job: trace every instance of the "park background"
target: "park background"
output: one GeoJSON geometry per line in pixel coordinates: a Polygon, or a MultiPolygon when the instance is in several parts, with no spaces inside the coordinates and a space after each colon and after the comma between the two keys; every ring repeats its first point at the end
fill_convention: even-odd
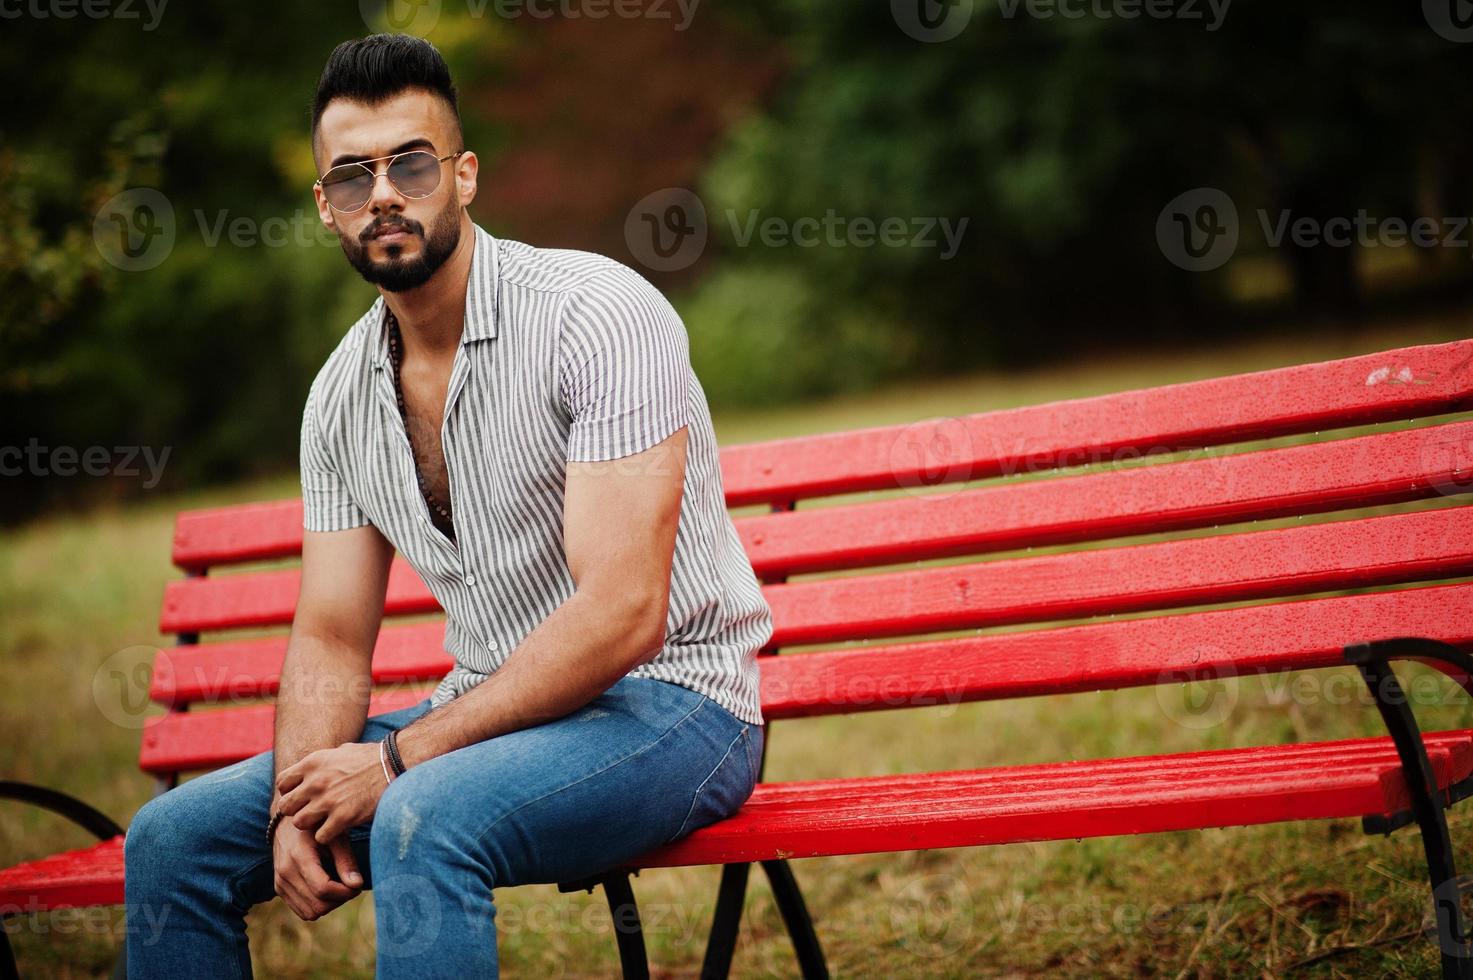
{"type": "MultiPolygon", "coordinates": [[[[297,439],[306,385],[375,292],[352,272],[314,210],[307,106],[326,55],[339,40],[395,27],[428,36],[447,56],[459,88],[467,143],[483,160],[474,218],[494,234],[544,246],[591,249],[629,263],[668,294],[683,318],[722,444],[1006,408],[1469,336],[1473,283],[1473,110],[1460,87],[1473,63],[1473,33],[1452,4],[1200,3],[788,0],[621,3],[580,0],[167,4],[11,0],[0,20],[0,447],[103,448],[113,468],[103,476],[28,465],[0,480],[0,775],[66,788],[125,822],[151,790],[136,768],[138,730],[99,715],[94,679],[110,657],[168,642],[155,629],[173,514],[183,508],[295,496],[297,439]]],[[[1417,932],[1422,896],[1416,834],[1379,842],[1330,824],[811,861],[796,866],[837,973],[908,975],[1285,972],[1421,974],[1434,962],[1417,932]]],[[[1366,706],[1279,704],[1256,688],[1210,733],[1170,726],[1149,690],[774,725],[768,779],[810,778],[1336,737],[1376,729],[1366,706]]],[[[508,972],[577,976],[611,972],[615,948],[600,898],[530,888],[504,898],[526,915],[502,943],[508,972]]],[[[277,904],[252,914],[259,966],[275,975],[372,975],[371,896],[308,925],[277,904]]],[[[694,976],[716,888],[712,868],[645,874],[638,886],[655,964],[694,976]]],[[[118,935],[83,917],[72,931],[12,936],[23,958],[55,975],[105,975],[118,935]]],[[[790,954],[769,895],[755,876],[736,975],[788,975],[790,954]]],[[[81,842],[56,820],[7,814],[0,827],[3,864],[81,842]]]]}

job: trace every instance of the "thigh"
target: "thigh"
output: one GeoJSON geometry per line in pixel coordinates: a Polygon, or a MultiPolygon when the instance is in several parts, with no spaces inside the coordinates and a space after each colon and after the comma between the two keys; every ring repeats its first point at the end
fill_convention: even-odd
{"type": "Polygon", "coordinates": [[[494,886],[567,881],[608,870],[734,809],[749,796],[755,779],[750,726],[699,692],[668,682],[626,676],[589,704],[557,720],[466,746],[414,766],[387,787],[374,818],[373,857],[380,866],[415,860],[416,852],[470,854],[487,869],[494,886]]]}

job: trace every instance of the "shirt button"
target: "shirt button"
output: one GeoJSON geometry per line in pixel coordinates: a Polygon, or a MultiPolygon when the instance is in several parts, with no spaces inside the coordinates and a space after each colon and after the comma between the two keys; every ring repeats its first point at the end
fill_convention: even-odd
{"type": "Polygon", "coordinates": [[[494,640],[486,642],[487,649],[494,652],[499,648],[497,644],[494,640]]]}
{"type": "Polygon", "coordinates": [[[476,583],[476,578],[472,575],[470,575],[465,578],[465,584],[469,587],[473,587],[476,583]]]}

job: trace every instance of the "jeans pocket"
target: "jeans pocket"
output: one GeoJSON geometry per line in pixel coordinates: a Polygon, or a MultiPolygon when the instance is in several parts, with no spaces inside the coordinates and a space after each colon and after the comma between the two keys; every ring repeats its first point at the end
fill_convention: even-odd
{"type": "Polygon", "coordinates": [[[730,816],[736,812],[751,794],[755,778],[752,751],[751,726],[744,724],[741,733],[734,739],[721,761],[698,789],[689,811],[679,830],[667,843],[677,840],[696,830],[730,816]]]}

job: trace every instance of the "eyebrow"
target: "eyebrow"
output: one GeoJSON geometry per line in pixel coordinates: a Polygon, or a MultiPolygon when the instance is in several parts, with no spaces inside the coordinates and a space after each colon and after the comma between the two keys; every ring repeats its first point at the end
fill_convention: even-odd
{"type": "MultiPolygon", "coordinates": [[[[435,149],[434,143],[427,138],[421,137],[400,144],[382,156],[389,156],[415,149],[435,149]]],[[[360,162],[372,159],[380,159],[381,156],[372,156],[345,154],[334,158],[331,162],[330,167],[335,167],[348,163],[360,162]]]]}

